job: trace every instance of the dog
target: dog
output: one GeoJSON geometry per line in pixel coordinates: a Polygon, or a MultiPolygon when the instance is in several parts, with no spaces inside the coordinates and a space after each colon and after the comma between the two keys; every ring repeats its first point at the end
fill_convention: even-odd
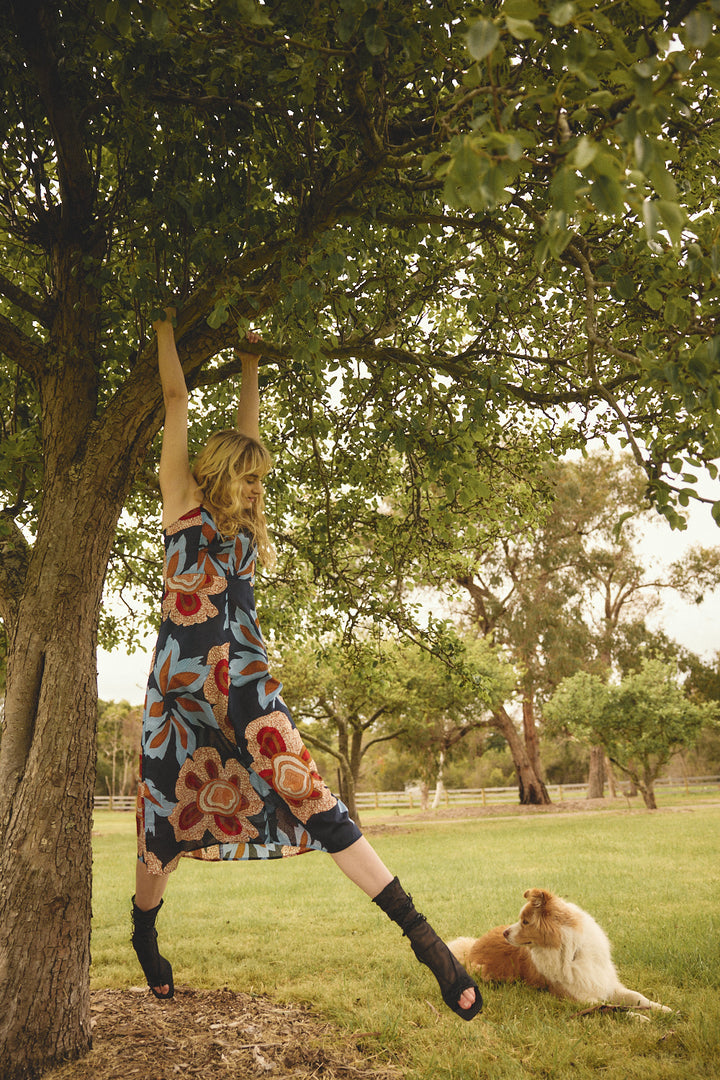
{"type": "Polygon", "coordinates": [[[609,939],[599,925],[587,912],[544,889],[534,888],[523,893],[526,900],[517,922],[509,926],[495,927],[479,939],[459,938],[449,942],[449,949],[463,965],[478,972],[484,982],[520,981],[532,987],[546,990],[558,997],[586,1003],[601,1003],[670,1012],[668,1008],[622,985],[612,961],[609,939]]]}

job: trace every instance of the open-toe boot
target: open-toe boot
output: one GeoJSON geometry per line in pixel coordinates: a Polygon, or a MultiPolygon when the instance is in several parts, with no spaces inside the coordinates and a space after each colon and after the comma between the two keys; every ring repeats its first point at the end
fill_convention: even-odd
{"type": "Polygon", "coordinates": [[[403,931],[410,941],[411,947],[418,960],[430,968],[438,983],[444,1001],[456,1014],[466,1020],[470,1020],[482,1010],[482,999],[478,986],[425,919],[415,908],[411,897],[402,888],[396,876],[373,900],[403,931]],[[463,992],[471,987],[475,992],[475,1001],[469,1008],[463,1009],[458,1003],[463,992]]]}
{"type": "Polygon", "coordinates": [[[173,972],[170,962],[159,954],[157,942],[157,932],[155,922],[163,901],[151,910],[145,911],[138,908],[133,897],[132,919],[133,929],[131,940],[149,987],[156,998],[163,1000],[172,998],[174,994],[173,972]],[[155,988],[168,985],[168,992],[163,994],[155,988]]]}

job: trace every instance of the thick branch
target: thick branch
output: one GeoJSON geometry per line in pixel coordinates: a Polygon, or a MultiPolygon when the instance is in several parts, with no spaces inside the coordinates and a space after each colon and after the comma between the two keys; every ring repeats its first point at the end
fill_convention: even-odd
{"type": "Polygon", "coordinates": [[[15,305],[29,314],[44,326],[49,326],[52,316],[52,305],[26,292],[0,273],[0,293],[15,305]]]}
{"type": "Polygon", "coordinates": [[[55,13],[43,0],[14,0],[12,7],[18,37],[26,53],[37,82],[39,92],[52,132],[58,158],[58,168],[63,224],[66,231],[85,228],[88,224],[93,195],[93,177],[84,142],[77,121],[77,116],[68,97],[60,72],[53,42],[56,36],[55,13]]]}
{"type": "Polygon", "coordinates": [[[36,380],[40,377],[45,366],[46,352],[45,348],[37,344],[20,331],[11,320],[0,313],[0,351],[36,380]]]}
{"type": "Polygon", "coordinates": [[[22,532],[18,527],[9,511],[0,511],[0,616],[10,637],[13,632],[17,619],[19,607],[30,559],[31,549],[22,532]]]}

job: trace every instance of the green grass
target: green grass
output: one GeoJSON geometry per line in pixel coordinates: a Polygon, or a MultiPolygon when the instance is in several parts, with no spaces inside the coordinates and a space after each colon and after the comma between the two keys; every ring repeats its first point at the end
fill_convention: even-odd
{"type": "MultiPolygon", "coordinates": [[[[379,1047],[414,1080],[524,1080],[602,1077],[614,1080],[704,1080],[718,1075],[720,1040],[720,922],[717,914],[720,879],[720,804],[651,813],[640,811],[438,822],[390,829],[370,839],[442,936],[479,935],[494,924],[515,920],[525,888],[536,885],[551,888],[591,911],[610,936],[619,973],[625,984],[676,1010],[643,1023],[623,1014],[576,1016],[579,1006],[516,986],[486,987],[484,1014],[468,1025],[444,1008],[432,976],[417,964],[400,932],[320,853],[269,863],[207,865],[187,859],[171,879],[159,925],[164,950],[173,962],[176,983],[268,994],[278,1001],[310,1001],[318,1012],[354,1032],[371,1032],[364,1044],[375,1052],[379,1047]]],[[[138,986],[143,978],[129,945],[129,903],[134,877],[134,824],[131,814],[96,814],[93,950],[93,986],[138,986]]]]}

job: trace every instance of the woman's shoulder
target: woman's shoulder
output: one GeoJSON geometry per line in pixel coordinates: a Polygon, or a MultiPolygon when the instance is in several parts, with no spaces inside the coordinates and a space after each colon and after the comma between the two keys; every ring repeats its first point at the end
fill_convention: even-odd
{"type": "Polygon", "coordinates": [[[185,512],[166,524],[163,514],[163,532],[167,537],[181,531],[198,525],[202,525],[203,521],[203,509],[202,504],[198,504],[185,512]]]}

